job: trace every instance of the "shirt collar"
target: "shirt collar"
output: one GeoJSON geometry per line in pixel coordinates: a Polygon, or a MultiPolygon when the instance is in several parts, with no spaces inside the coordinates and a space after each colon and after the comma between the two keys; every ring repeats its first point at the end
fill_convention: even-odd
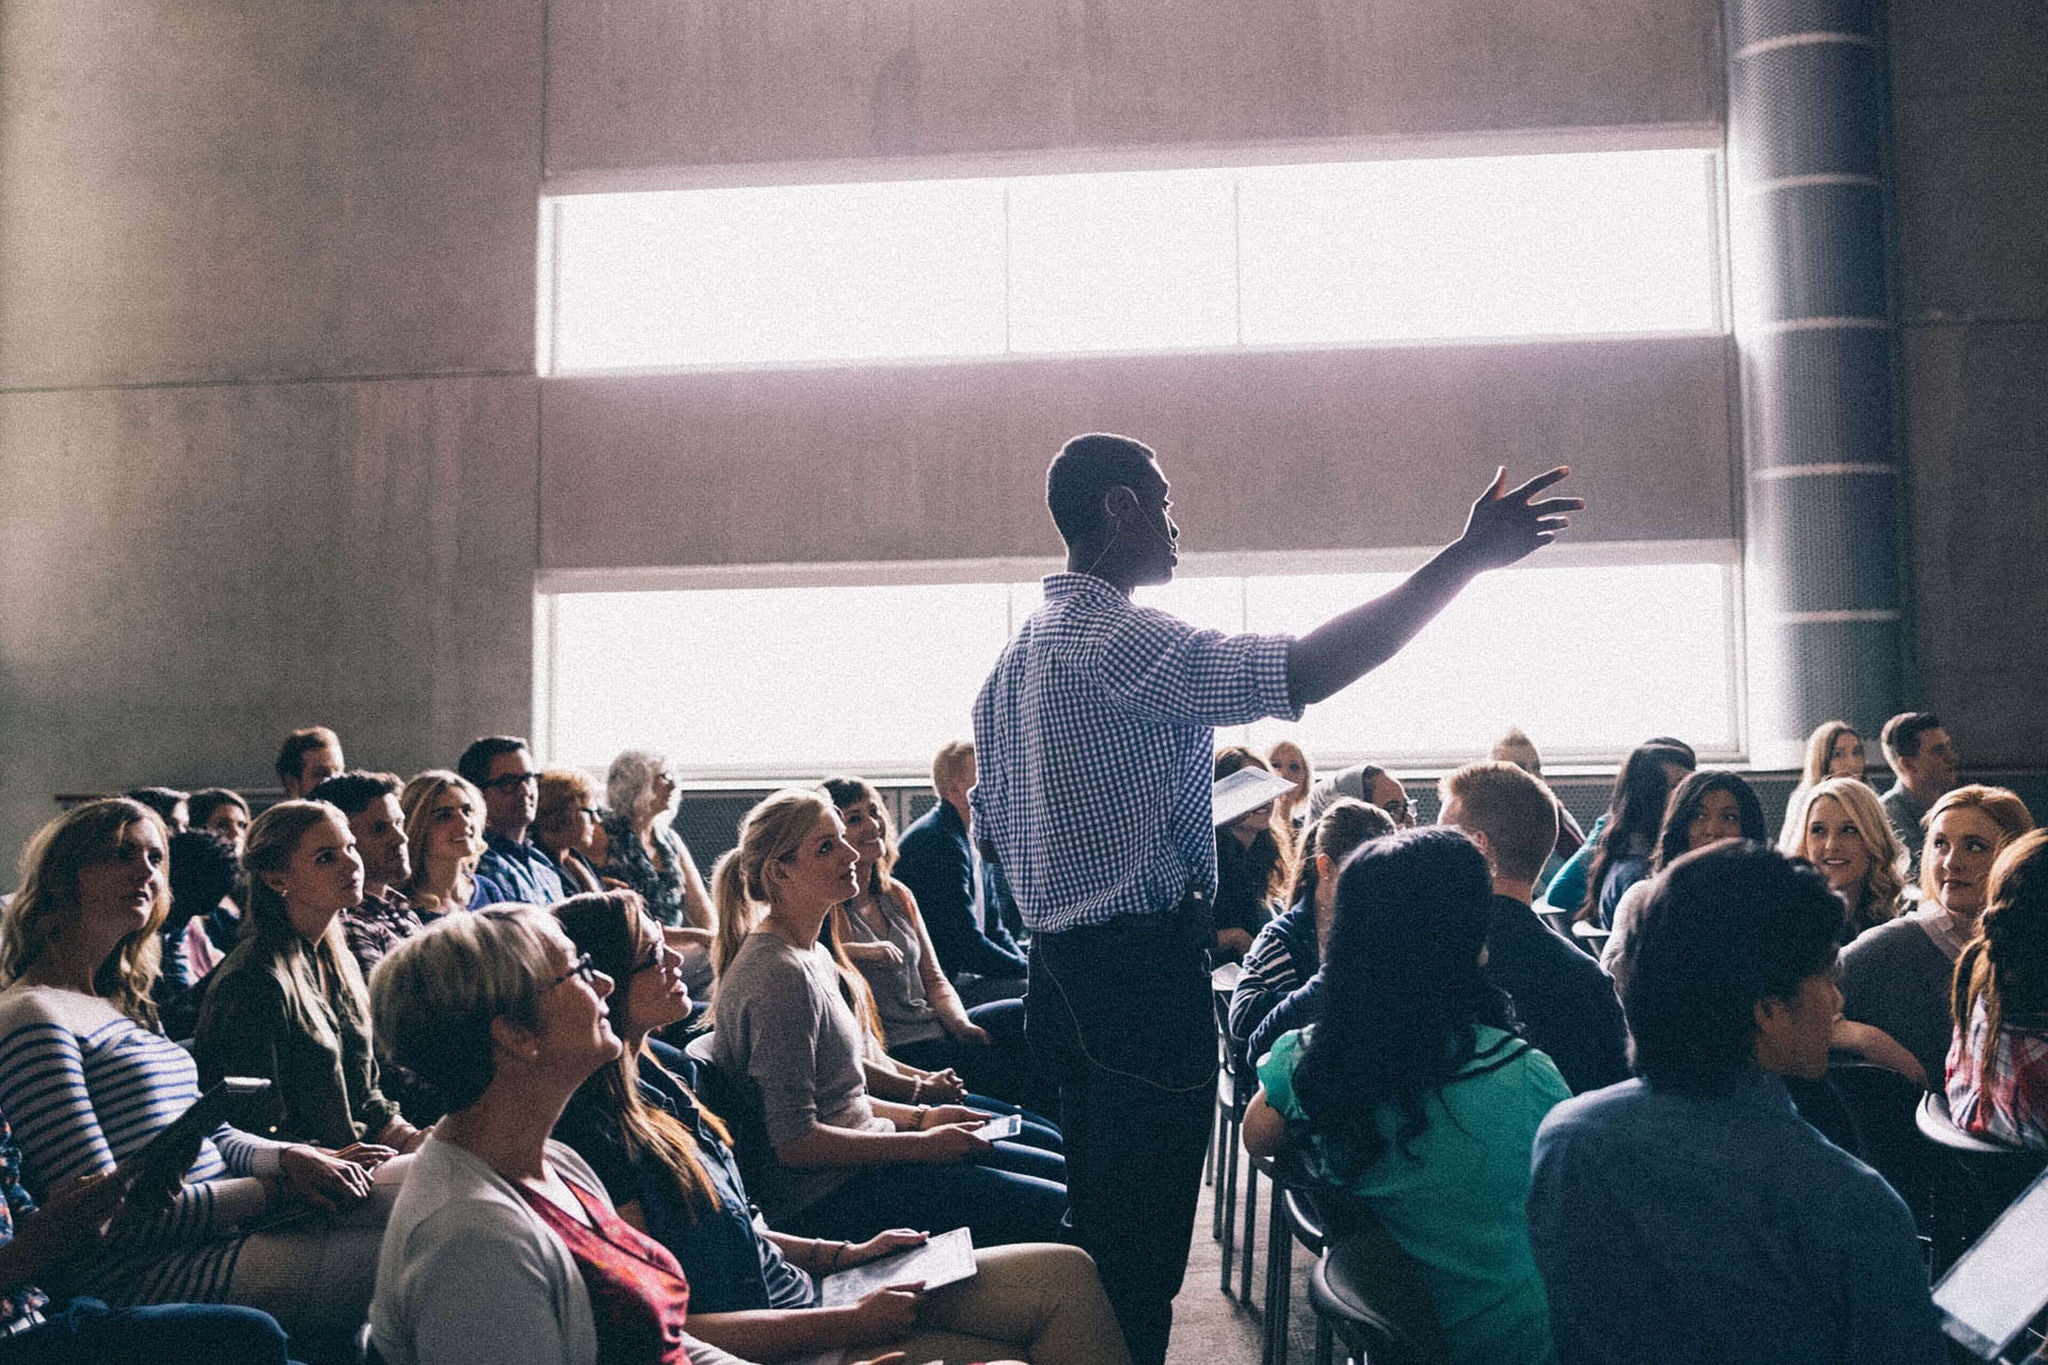
{"type": "Polygon", "coordinates": [[[1090,598],[1101,602],[1128,603],[1129,598],[1106,580],[1094,575],[1068,571],[1045,576],[1042,582],[1045,600],[1051,602],[1068,598],[1090,598]]]}
{"type": "Polygon", "coordinates": [[[1977,926],[1974,922],[1966,924],[1936,902],[1924,899],[1919,908],[1904,916],[1919,926],[1951,962],[1955,961],[1976,933],[1977,926]]]}

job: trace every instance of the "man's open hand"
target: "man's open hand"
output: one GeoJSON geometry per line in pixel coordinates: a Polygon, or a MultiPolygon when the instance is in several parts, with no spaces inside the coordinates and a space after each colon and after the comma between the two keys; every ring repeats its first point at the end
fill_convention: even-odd
{"type": "Polygon", "coordinates": [[[1535,495],[1564,479],[1571,471],[1560,465],[1511,490],[1506,488],[1506,467],[1499,468],[1493,481],[1473,504],[1466,527],[1456,546],[1474,567],[1484,569],[1501,567],[1514,563],[1552,540],[1569,525],[1568,513],[1585,508],[1583,498],[1563,497],[1532,501],[1535,495]]]}

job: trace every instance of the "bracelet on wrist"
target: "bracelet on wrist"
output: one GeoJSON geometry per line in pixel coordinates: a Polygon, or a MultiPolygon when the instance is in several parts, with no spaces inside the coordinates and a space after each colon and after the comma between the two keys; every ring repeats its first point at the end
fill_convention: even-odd
{"type": "Polygon", "coordinates": [[[915,1107],[913,1115],[913,1131],[923,1131],[925,1120],[930,1111],[930,1105],[920,1104],[915,1107]]]}

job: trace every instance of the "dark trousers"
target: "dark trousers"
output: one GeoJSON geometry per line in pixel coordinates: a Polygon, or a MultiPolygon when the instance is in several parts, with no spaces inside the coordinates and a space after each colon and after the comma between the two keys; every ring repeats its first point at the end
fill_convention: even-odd
{"type": "Polygon", "coordinates": [[[1048,1111],[1055,1107],[1058,1091],[1040,1076],[1025,1038],[1025,1007],[1022,999],[1007,999],[974,1007],[967,1012],[970,1020],[990,1035],[989,1045],[962,1042],[947,1035],[892,1047],[891,1054],[906,1063],[924,1070],[956,1069],[970,1090],[1034,1110],[1048,1111]]]}
{"type": "Polygon", "coordinates": [[[0,1363],[7,1365],[259,1365],[286,1360],[286,1336],[272,1317],[252,1309],[222,1305],[176,1305],[113,1309],[96,1300],[80,1298],[47,1310],[48,1322],[21,1335],[0,1341],[0,1363]]]}
{"type": "Polygon", "coordinates": [[[860,1241],[888,1228],[905,1227],[937,1233],[966,1226],[977,1247],[1060,1240],[1066,1200],[1064,1159],[1056,1152],[1005,1141],[970,1162],[860,1166],[845,1184],[777,1225],[796,1236],[860,1241]]]}
{"type": "Polygon", "coordinates": [[[1075,1240],[1092,1255],[1136,1365],[1163,1365],[1172,1321],[1172,1301],[1185,1276],[1214,1099],[1216,1047],[1209,981],[1200,946],[1178,915],[1133,917],[1033,938],[1026,1028],[1039,1064],[1059,1082],[1068,1190],[1075,1240]]]}

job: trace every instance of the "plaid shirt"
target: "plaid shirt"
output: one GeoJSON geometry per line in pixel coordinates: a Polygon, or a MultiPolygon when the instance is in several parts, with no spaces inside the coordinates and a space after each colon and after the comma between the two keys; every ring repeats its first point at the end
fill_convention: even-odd
{"type": "Polygon", "coordinates": [[[388,888],[383,896],[365,895],[359,906],[342,912],[341,919],[346,940],[366,979],[379,962],[401,941],[423,929],[423,922],[403,893],[394,888],[388,888]]]}
{"type": "Polygon", "coordinates": [[[978,781],[970,797],[977,834],[994,847],[1028,930],[1051,933],[1125,916],[1171,912],[1190,891],[1213,897],[1217,875],[1212,810],[1214,727],[1301,714],[1288,692],[1289,636],[1236,635],[1199,630],[1165,612],[1137,606],[1108,582],[1085,574],[1061,573],[1044,579],[1045,601],[1005,649],[973,706],[978,781]]]}
{"type": "MultiPolygon", "coordinates": [[[[12,1138],[11,1130],[4,1116],[0,1116],[0,1246],[13,1240],[16,1220],[35,1211],[35,1202],[21,1182],[22,1155],[12,1138]]],[[[0,1285],[0,1328],[48,1305],[48,1296],[31,1284],[0,1285]]]]}
{"type": "Polygon", "coordinates": [[[1953,1121],[1965,1131],[1980,1138],[2035,1149],[2048,1149],[2048,1033],[2002,1025],[1995,1040],[1987,1039],[1987,1011],[1981,998],[1974,1006],[1966,1036],[1953,1042],[1947,1064],[1946,1089],[1953,1121]]]}

